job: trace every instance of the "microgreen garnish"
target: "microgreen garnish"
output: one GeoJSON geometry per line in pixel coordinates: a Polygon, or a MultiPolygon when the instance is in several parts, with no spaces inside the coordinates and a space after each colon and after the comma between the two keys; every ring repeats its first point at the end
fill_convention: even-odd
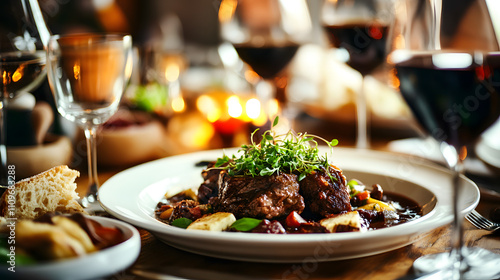
{"type": "MultiPolygon", "coordinates": [[[[225,169],[230,176],[266,176],[282,173],[297,174],[299,181],[315,171],[324,168],[332,180],[335,180],[329,173],[329,164],[327,156],[320,156],[318,149],[318,140],[325,143],[331,148],[338,144],[337,140],[328,141],[318,136],[305,133],[301,133],[297,134],[290,130],[285,134],[279,135],[271,129],[264,132],[262,136],[262,140],[258,143],[254,143],[254,136],[258,129],[251,134],[251,144],[247,145],[242,145],[238,151],[241,155],[238,158],[235,154],[230,157],[224,154],[222,157],[217,159],[215,167],[225,169]]],[[[273,120],[273,129],[278,123],[278,116],[273,120]]]]}

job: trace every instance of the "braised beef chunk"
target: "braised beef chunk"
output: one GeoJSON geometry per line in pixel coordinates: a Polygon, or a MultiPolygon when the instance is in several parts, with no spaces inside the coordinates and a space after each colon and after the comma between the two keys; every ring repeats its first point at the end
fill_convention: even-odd
{"type": "Polygon", "coordinates": [[[218,195],[218,185],[219,175],[222,170],[220,169],[209,169],[215,166],[215,161],[208,164],[207,169],[202,171],[202,176],[204,180],[202,184],[199,186],[197,198],[200,203],[208,203],[209,199],[218,195]]]}
{"type": "Polygon", "coordinates": [[[324,171],[317,171],[310,174],[300,181],[301,194],[302,194],[311,212],[322,217],[327,217],[334,214],[351,211],[349,191],[347,186],[346,179],[341,170],[333,166],[330,166],[329,171],[334,180],[332,181],[329,175],[324,171]]]}
{"type": "Polygon", "coordinates": [[[271,220],[264,219],[258,226],[251,230],[252,233],[257,233],[278,234],[282,234],[286,233],[285,229],[284,228],[280,222],[276,220],[270,221],[271,220]]]}
{"type": "Polygon", "coordinates": [[[229,176],[226,172],[222,172],[220,176],[218,198],[210,201],[216,211],[226,212],[230,212],[239,217],[251,217],[261,219],[273,219],[287,216],[290,212],[295,211],[301,213],[305,206],[303,197],[299,193],[299,186],[296,175],[290,174],[274,174],[270,176],[258,176],[254,177],[246,176],[229,176]]]}
{"type": "Polygon", "coordinates": [[[372,187],[371,194],[370,192],[370,197],[375,199],[382,200],[383,198],[383,191],[382,187],[378,184],[373,184],[372,187]]]}
{"type": "Polygon", "coordinates": [[[170,217],[169,223],[170,221],[170,223],[175,220],[182,217],[190,219],[194,221],[195,220],[199,218],[203,215],[203,213],[199,206],[199,203],[195,201],[191,200],[183,200],[178,203],[174,206],[173,211],[170,217]]]}
{"type": "Polygon", "coordinates": [[[305,223],[301,223],[299,226],[295,227],[287,227],[287,232],[290,233],[329,233],[329,230],[327,229],[319,223],[317,222],[309,222],[305,223]]]}
{"type": "Polygon", "coordinates": [[[384,220],[384,213],[379,211],[370,210],[362,209],[357,209],[357,211],[361,217],[367,221],[369,223],[379,222],[383,222],[384,220]]]}

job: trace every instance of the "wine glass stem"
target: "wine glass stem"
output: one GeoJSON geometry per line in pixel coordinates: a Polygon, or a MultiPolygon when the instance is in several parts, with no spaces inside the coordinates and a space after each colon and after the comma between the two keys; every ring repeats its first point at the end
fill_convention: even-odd
{"type": "Polygon", "coordinates": [[[369,149],[368,122],[368,108],[366,100],[365,81],[365,77],[363,76],[360,90],[357,95],[356,105],[357,123],[357,130],[356,147],[360,149],[369,149]]]}
{"type": "Polygon", "coordinates": [[[464,242],[463,235],[463,217],[460,210],[460,177],[463,172],[464,167],[463,162],[459,154],[457,161],[455,165],[451,167],[453,174],[452,182],[453,186],[453,210],[454,214],[453,225],[451,236],[451,244],[452,248],[451,253],[450,252],[453,265],[453,279],[460,279],[460,275],[464,268],[464,258],[462,250],[464,242]]]}
{"type": "Polygon", "coordinates": [[[97,127],[94,125],[89,125],[84,128],[87,145],[88,171],[89,183],[89,189],[87,195],[88,202],[93,203],[97,198],[97,194],[99,183],[97,173],[96,148],[96,135],[97,127]]]}
{"type": "Polygon", "coordinates": [[[273,114],[278,114],[280,118],[280,124],[286,124],[290,129],[294,127],[294,122],[297,115],[297,109],[289,101],[287,95],[287,79],[282,77],[279,81],[275,78],[266,79],[262,79],[259,83],[258,87],[261,89],[256,89],[260,101],[264,104],[266,113],[270,118],[274,119],[273,114]],[[278,106],[278,110],[276,113],[268,101],[273,99],[276,101],[278,106]],[[267,89],[263,90],[263,85],[267,89]]]}
{"type": "Polygon", "coordinates": [[[0,98],[0,158],[1,168],[0,185],[5,186],[9,185],[8,184],[7,165],[7,160],[6,137],[6,121],[5,114],[6,98],[0,98]]]}

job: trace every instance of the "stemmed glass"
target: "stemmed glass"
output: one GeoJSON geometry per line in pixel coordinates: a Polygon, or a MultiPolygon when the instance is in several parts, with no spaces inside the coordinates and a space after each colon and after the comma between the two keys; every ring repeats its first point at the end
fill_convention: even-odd
{"type": "Polygon", "coordinates": [[[50,35],[46,26],[37,1],[31,0],[9,0],[2,3],[2,8],[0,11],[0,83],[1,87],[0,106],[0,160],[1,164],[0,177],[0,184],[5,185],[9,184],[8,175],[5,125],[6,127],[5,109],[8,103],[9,99],[14,98],[18,93],[30,91],[39,85],[45,77],[46,73],[45,67],[46,59],[44,47],[50,35]]]}
{"type": "Polygon", "coordinates": [[[441,279],[490,279],[498,277],[500,270],[498,263],[500,256],[489,251],[478,247],[464,247],[462,224],[465,210],[460,206],[464,198],[460,196],[460,178],[464,169],[463,162],[467,154],[467,145],[473,144],[485,129],[497,120],[500,114],[500,57],[499,46],[494,34],[488,13],[483,1],[464,1],[459,4],[452,1],[407,0],[398,2],[398,18],[388,60],[394,67],[395,74],[393,82],[398,88],[424,131],[439,142],[442,154],[452,172],[453,196],[452,200],[454,217],[450,253],[425,255],[415,261],[414,268],[419,272],[441,271],[441,279]],[[454,5],[455,9],[446,9],[441,5],[446,3],[454,5]],[[469,18],[474,18],[473,22],[464,22],[469,18]],[[491,261],[497,264],[491,267],[491,261]]]}
{"type": "Polygon", "coordinates": [[[340,61],[344,62],[359,72],[363,77],[361,88],[357,95],[356,104],[357,133],[356,148],[369,148],[370,145],[368,108],[366,98],[365,77],[370,74],[385,62],[387,51],[387,41],[390,33],[389,31],[394,17],[393,0],[326,0],[323,5],[321,11],[321,23],[328,36],[329,41],[336,49],[335,55],[340,61]]]}
{"type": "Polygon", "coordinates": [[[82,35],[52,36],[49,41],[47,54],[49,82],[58,111],[62,116],[78,125],[84,129],[87,145],[89,191],[80,203],[91,211],[100,210],[96,199],[99,185],[97,173],[96,156],[96,131],[98,126],[106,121],[117,111],[123,92],[130,77],[132,69],[132,40],[130,35],[112,34],[80,34],[82,35]]]}
{"type": "MultiPolygon", "coordinates": [[[[219,10],[219,19],[222,38],[233,45],[241,59],[261,78],[256,87],[257,95],[265,107],[273,99],[277,99],[284,124],[287,119],[291,124],[293,120],[293,112],[288,107],[285,89],[286,82],[281,80],[279,85],[277,79],[295,55],[300,45],[306,42],[312,28],[310,14],[305,0],[290,0],[286,1],[272,0],[222,0],[219,10]]],[[[265,110],[266,114],[270,114],[272,110],[265,110]]]]}

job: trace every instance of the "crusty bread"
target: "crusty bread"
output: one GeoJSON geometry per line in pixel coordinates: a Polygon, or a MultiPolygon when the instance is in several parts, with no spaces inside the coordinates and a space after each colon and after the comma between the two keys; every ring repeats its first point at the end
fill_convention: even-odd
{"type": "Polygon", "coordinates": [[[76,192],[76,186],[75,179],[79,176],[79,172],[71,169],[65,165],[61,165],[48,170],[32,177],[21,180],[15,184],[15,207],[9,206],[8,196],[13,194],[10,190],[6,190],[0,199],[0,216],[11,218],[26,219],[34,219],[48,212],[52,212],[56,211],[66,213],[85,212],[81,205],[77,202],[78,196],[76,192]]]}

